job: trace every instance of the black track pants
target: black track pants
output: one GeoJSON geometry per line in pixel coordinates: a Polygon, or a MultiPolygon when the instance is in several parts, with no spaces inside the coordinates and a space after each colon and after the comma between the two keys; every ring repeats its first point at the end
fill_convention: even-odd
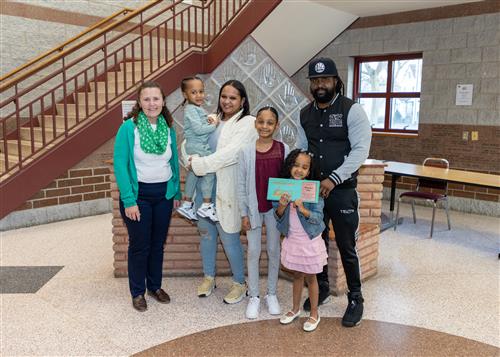
{"type": "MultiPolygon", "coordinates": [[[[357,192],[355,188],[340,188],[336,187],[325,200],[324,213],[324,219],[326,228],[322,236],[325,242],[328,252],[329,243],[328,234],[329,221],[331,220],[335,234],[335,239],[340,253],[343,266],[347,281],[348,288],[350,292],[361,292],[361,283],[359,259],[356,248],[356,242],[358,233],[359,221],[359,216],[358,207],[359,201],[357,192]]],[[[328,274],[328,265],[323,267],[323,272],[317,274],[317,277],[320,290],[329,289],[328,274]]]]}

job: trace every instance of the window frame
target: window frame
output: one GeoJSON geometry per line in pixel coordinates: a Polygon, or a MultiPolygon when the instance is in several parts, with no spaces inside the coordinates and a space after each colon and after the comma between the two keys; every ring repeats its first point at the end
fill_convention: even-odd
{"type": "MultiPolygon", "coordinates": [[[[400,60],[419,59],[423,59],[423,54],[420,52],[418,53],[393,54],[387,55],[363,56],[355,56],[354,67],[354,90],[353,97],[355,101],[359,103],[361,98],[385,98],[385,109],[384,128],[372,128],[373,133],[395,133],[418,134],[418,130],[390,129],[391,111],[391,99],[400,98],[421,98],[422,87],[419,92],[392,92],[393,72],[393,68],[394,62],[400,60]],[[376,61],[380,62],[384,61],[388,62],[387,73],[388,75],[385,92],[367,93],[360,93],[360,67],[362,63],[376,61]]],[[[419,118],[419,127],[420,125],[420,116],[419,118]]],[[[421,79],[421,86],[422,84],[422,77],[421,79]]]]}

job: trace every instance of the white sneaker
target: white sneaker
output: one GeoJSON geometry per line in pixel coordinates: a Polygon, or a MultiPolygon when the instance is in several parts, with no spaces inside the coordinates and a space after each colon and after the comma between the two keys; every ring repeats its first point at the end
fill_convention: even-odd
{"type": "Polygon", "coordinates": [[[245,314],[247,319],[255,319],[258,317],[259,313],[260,305],[260,301],[259,297],[250,297],[246,310],[246,314],[245,314]]]}
{"type": "Polygon", "coordinates": [[[182,205],[177,209],[177,212],[186,218],[187,218],[194,221],[198,220],[194,208],[194,204],[193,202],[183,201],[182,205]]]}
{"type": "Polygon", "coordinates": [[[268,308],[268,310],[269,314],[273,315],[277,315],[281,314],[281,311],[279,303],[276,295],[266,295],[265,298],[268,308]]]}
{"type": "Polygon", "coordinates": [[[203,203],[201,207],[197,210],[197,214],[201,217],[208,218],[214,222],[219,222],[216,212],[214,204],[212,203],[206,204],[208,203],[203,203]]]}

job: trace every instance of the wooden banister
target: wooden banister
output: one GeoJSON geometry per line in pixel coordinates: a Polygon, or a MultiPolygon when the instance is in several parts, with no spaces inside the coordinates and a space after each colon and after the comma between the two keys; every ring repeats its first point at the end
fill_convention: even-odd
{"type": "MultiPolygon", "coordinates": [[[[59,53],[59,54],[35,67],[23,74],[4,83],[0,84],[0,91],[4,91],[20,81],[32,75],[36,72],[52,64],[61,58],[72,52],[73,52],[95,40],[105,33],[127,22],[132,18],[141,13],[162,2],[162,0],[154,0],[144,6],[133,11],[120,20],[103,28],[99,31],[85,40],[59,53]]],[[[173,7],[182,2],[182,0],[176,0],[168,7],[173,7]]],[[[60,45],[56,48],[62,47],[60,45]]],[[[4,78],[0,79],[3,81],[4,78]]]]}

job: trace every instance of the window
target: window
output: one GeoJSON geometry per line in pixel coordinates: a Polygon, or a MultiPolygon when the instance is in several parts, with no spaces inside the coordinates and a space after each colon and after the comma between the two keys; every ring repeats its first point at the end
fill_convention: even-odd
{"type": "Polygon", "coordinates": [[[355,58],[354,89],[354,97],[363,107],[371,122],[372,130],[376,132],[412,133],[418,132],[420,100],[422,65],[422,54],[408,54],[404,55],[394,55],[355,58]]]}

